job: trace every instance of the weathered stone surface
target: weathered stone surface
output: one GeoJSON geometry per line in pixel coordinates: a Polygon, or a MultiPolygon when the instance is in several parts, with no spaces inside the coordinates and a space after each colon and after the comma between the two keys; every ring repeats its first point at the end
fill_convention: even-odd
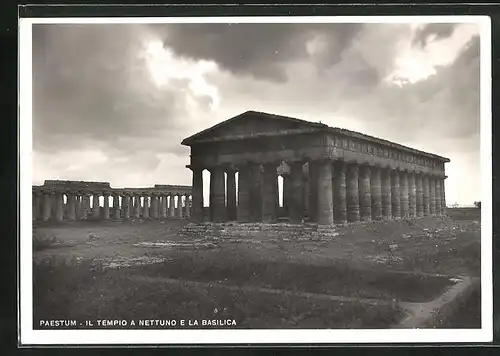
{"type": "Polygon", "coordinates": [[[368,221],[372,218],[371,214],[372,210],[371,203],[372,198],[371,195],[371,182],[370,184],[371,171],[370,167],[365,165],[360,167],[359,174],[359,190],[360,212],[360,216],[363,221],[368,221]]]}
{"type": "Polygon", "coordinates": [[[380,220],[382,217],[382,198],[381,193],[382,195],[381,178],[381,171],[379,167],[372,167],[371,170],[370,186],[371,196],[371,207],[372,219],[376,220],[380,220]]]}
{"type": "Polygon", "coordinates": [[[343,161],[339,161],[334,163],[334,178],[333,189],[334,211],[334,219],[337,224],[342,224],[347,222],[347,195],[346,191],[347,187],[346,178],[346,165],[343,161]]]}
{"type": "Polygon", "coordinates": [[[381,172],[382,184],[382,215],[384,219],[388,219],[392,218],[392,193],[391,174],[391,170],[387,169],[383,169],[381,172]]]}
{"type": "Polygon", "coordinates": [[[401,216],[401,204],[400,200],[401,196],[400,191],[400,172],[394,169],[391,173],[391,197],[392,213],[392,217],[395,218],[400,218],[401,216]]]}
{"type": "Polygon", "coordinates": [[[318,224],[323,225],[330,225],[334,222],[333,209],[333,199],[332,176],[332,162],[328,160],[325,160],[320,163],[318,167],[317,181],[317,185],[318,217],[318,224]]]}
{"type": "Polygon", "coordinates": [[[349,222],[360,221],[359,200],[359,182],[358,180],[359,168],[356,164],[351,164],[347,166],[347,219],[349,222]]]}

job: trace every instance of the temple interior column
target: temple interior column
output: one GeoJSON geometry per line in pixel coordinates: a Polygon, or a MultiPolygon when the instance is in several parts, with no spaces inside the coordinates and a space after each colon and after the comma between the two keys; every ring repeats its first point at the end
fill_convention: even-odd
{"type": "Polygon", "coordinates": [[[382,217],[382,200],[381,193],[382,195],[381,178],[381,172],[380,167],[375,166],[371,168],[370,188],[371,196],[372,219],[376,220],[380,220],[382,217]]]}
{"type": "Polygon", "coordinates": [[[415,217],[417,209],[416,204],[416,199],[417,193],[416,188],[415,173],[413,172],[409,172],[408,177],[409,202],[409,216],[411,217],[415,217]]]}
{"type": "Polygon", "coordinates": [[[189,194],[184,194],[184,202],[185,200],[183,216],[186,218],[190,218],[190,209],[189,194]]]}
{"type": "Polygon", "coordinates": [[[203,180],[202,169],[197,167],[192,167],[191,169],[193,174],[192,177],[192,220],[195,222],[203,222],[203,180]]]}
{"type": "Polygon", "coordinates": [[[156,193],[152,193],[151,200],[151,210],[150,214],[151,218],[156,219],[158,219],[158,196],[156,193]]]}
{"type": "Polygon", "coordinates": [[[50,192],[45,192],[43,195],[43,214],[42,219],[43,221],[47,221],[51,219],[52,207],[52,197],[50,192]]]}
{"type": "Polygon", "coordinates": [[[103,195],[104,199],[103,206],[103,220],[109,220],[110,216],[109,201],[110,194],[107,192],[106,191],[103,195]]]}
{"type": "Polygon", "coordinates": [[[422,178],[423,184],[423,207],[424,215],[427,216],[431,214],[430,205],[430,188],[429,175],[427,174],[423,174],[422,178]]]}
{"type": "Polygon", "coordinates": [[[424,203],[423,198],[424,194],[423,187],[423,183],[422,174],[418,173],[415,178],[416,186],[416,215],[421,218],[424,214],[424,203]]]}
{"type": "Polygon", "coordinates": [[[250,181],[251,181],[249,189],[250,191],[249,199],[250,203],[250,222],[261,222],[263,217],[263,168],[261,164],[257,163],[250,164],[250,181]]]}
{"type": "Polygon", "coordinates": [[[371,171],[370,167],[366,165],[361,165],[359,171],[359,175],[358,179],[360,207],[360,220],[367,221],[371,220],[371,189],[370,191],[371,185],[370,179],[371,171]]]}
{"type": "Polygon", "coordinates": [[[391,173],[391,168],[385,168],[381,170],[381,176],[382,182],[381,193],[382,215],[384,219],[392,219],[392,196],[391,173]]]}
{"type": "Polygon", "coordinates": [[[100,217],[100,213],[99,198],[99,194],[95,193],[93,194],[92,213],[92,218],[95,219],[99,219],[100,217]]]}
{"type": "Polygon", "coordinates": [[[360,220],[359,197],[359,166],[354,163],[347,165],[347,220],[350,222],[355,222],[360,220]]]}
{"type": "MultiPolygon", "coordinates": [[[[325,160],[317,162],[317,187],[316,191],[317,195],[317,221],[319,225],[329,225],[333,224],[334,220],[333,197],[332,177],[333,163],[329,160],[325,160]]],[[[314,165],[316,166],[316,161],[314,165]]]]}
{"type": "Polygon", "coordinates": [[[167,196],[163,193],[161,193],[160,202],[160,218],[162,218],[162,219],[166,218],[167,212],[167,196]]]}
{"type": "Polygon", "coordinates": [[[304,209],[303,200],[303,162],[288,162],[291,169],[290,182],[291,186],[289,199],[290,207],[289,212],[290,223],[301,223],[303,218],[304,209]]]}
{"type": "MultiPolygon", "coordinates": [[[[169,197],[169,201],[168,216],[169,218],[173,218],[175,217],[175,213],[174,209],[175,205],[175,196],[174,194],[170,194],[169,197]]],[[[202,213],[202,210],[201,211],[202,213]]]]}
{"type": "Polygon", "coordinates": [[[288,173],[284,173],[282,174],[283,182],[283,208],[287,217],[291,216],[290,215],[290,199],[291,181],[290,174],[288,173]]]}
{"type": "Polygon", "coordinates": [[[67,215],[68,220],[72,221],[76,220],[76,197],[74,192],[71,192],[67,194],[67,204],[68,208],[67,215]]]}
{"type": "Polygon", "coordinates": [[[82,220],[87,220],[90,209],[90,197],[89,193],[85,192],[82,196],[82,220]]]}
{"type": "Polygon", "coordinates": [[[438,177],[436,177],[435,182],[435,205],[436,215],[440,215],[442,214],[441,207],[441,200],[442,202],[441,195],[441,191],[440,178],[438,177]]]}
{"type": "Polygon", "coordinates": [[[436,198],[435,181],[434,176],[430,176],[429,179],[429,195],[430,213],[431,215],[435,215],[436,213],[436,198]]]}
{"type": "Polygon", "coordinates": [[[401,217],[400,184],[400,172],[396,169],[391,171],[391,195],[392,217],[395,218],[399,218],[401,217]]]}
{"type": "Polygon", "coordinates": [[[240,222],[250,222],[250,201],[249,197],[251,180],[250,179],[250,165],[241,165],[238,170],[238,196],[237,219],[240,222]]]}
{"type": "Polygon", "coordinates": [[[227,194],[227,198],[226,196],[227,201],[226,216],[228,221],[235,221],[237,218],[236,195],[236,180],[235,176],[236,170],[231,167],[226,168],[227,180],[227,188],[226,186],[227,194]]]}
{"type": "Polygon", "coordinates": [[[123,218],[125,219],[129,219],[130,217],[130,208],[131,204],[130,197],[129,193],[125,192],[123,195],[122,200],[123,218]]]}
{"type": "Polygon", "coordinates": [[[347,194],[346,187],[346,166],[345,162],[341,161],[335,161],[333,165],[333,173],[334,171],[333,180],[333,199],[334,219],[335,223],[339,224],[343,224],[347,222],[347,194]]]}
{"type": "MultiPolygon", "coordinates": [[[[113,204],[114,218],[116,219],[120,219],[122,215],[123,206],[121,210],[120,208],[119,199],[120,195],[116,193],[112,195],[113,200],[113,204]]],[[[123,196],[122,198],[122,206],[123,204],[123,196]]]]}
{"type": "Polygon", "coordinates": [[[265,165],[264,164],[263,181],[263,186],[262,209],[262,221],[268,223],[275,222],[277,217],[276,206],[276,196],[278,192],[276,191],[277,171],[277,163],[270,163],[265,165]]]}
{"type": "Polygon", "coordinates": [[[55,214],[56,221],[63,221],[64,209],[63,207],[64,203],[63,198],[63,194],[60,192],[56,192],[56,216],[55,214]]]}
{"type": "Polygon", "coordinates": [[[149,199],[149,195],[150,194],[146,193],[144,194],[143,195],[143,208],[142,217],[146,219],[149,218],[149,212],[150,208],[149,199]]]}
{"type": "Polygon", "coordinates": [[[409,217],[409,198],[408,177],[408,173],[405,171],[401,171],[400,174],[400,199],[401,217],[405,218],[409,217]]]}
{"type": "Polygon", "coordinates": [[[138,219],[141,215],[141,204],[140,197],[142,197],[138,194],[134,194],[134,217],[138,219]]]}
{"type": "Polygon", "coordinates": [[[308,194],[308,215],[311,222],[318,222],[318,189],[319,175],[318,177],[319,171],[319,163],[314,161],[309,161],[309,182],[308,187],[309,185],[308,194]]]}
{"type": "MultiPolygon", "coordinates": [[[[226,217],[225,194],[224,169],[222,166],[216,166],[211,169],[211,174],[210,195],[211,199],[210,202],[212,218],[212,221],[217,222],[221,222],[225,221],[226,217]]],[[[181,198],[179,195],[179,207],[181,204],[181,198]]]]}

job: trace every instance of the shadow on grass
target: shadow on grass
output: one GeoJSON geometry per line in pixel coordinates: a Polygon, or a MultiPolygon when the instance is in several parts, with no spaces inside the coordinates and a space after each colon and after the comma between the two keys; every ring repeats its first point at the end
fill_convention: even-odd
{"type": "Polygon", "coordinates": [[[138,278],[134,277],[136,271],[126,268],[116,270],[106,269],[87,261],[64,261],[51,258],[39,264],[34,265],[34,327],[37,328],[41,319],[76,319],[80,320],[117,319],[121,320],[158,319],[220,320],[235,319],[236,328],[386,328],[395,323],[401,318],[403,312],[395,305],[370,305],[323,300],[319,300],[286,294],[280,295],[243,291],[232,291],[217,286],[209,287],[194,286],[187,283],[160,283],[158,279],[138,278]]]}

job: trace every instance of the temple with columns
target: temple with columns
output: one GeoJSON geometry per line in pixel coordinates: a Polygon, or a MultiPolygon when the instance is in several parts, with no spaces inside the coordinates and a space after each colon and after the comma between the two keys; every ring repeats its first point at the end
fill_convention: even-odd
{"type": "Polygon", "coordinates": [[[209,221],[214,222],[236,221],[241,223],[256,222],[272,223],[277,221],[285,210],[289,223],[311,222],[320,225],[342,224],[350,222],[436,215],[444,214],[446,205],[445,194],[445,164],[450,159],[378,138],[324,124],[255,111],[248,111],[184,139],[181,144],[191,147],[190,163],[187,167],[192,171],[192,202],[191,219],[195,222],[209,221]],[[210,171],[208,215],[204,200],[204,170],[210,171]],[[278,195],[282,195],[283,207],[280,206],[278,195]],[[282,189],[278,183],[278,176],[282,177],[282,189]]]}

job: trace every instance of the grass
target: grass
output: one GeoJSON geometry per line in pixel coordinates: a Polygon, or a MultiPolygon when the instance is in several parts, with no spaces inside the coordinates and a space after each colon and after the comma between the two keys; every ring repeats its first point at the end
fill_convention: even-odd
{"type": "Polygon", "coordinates": [[[75,319],[79,320],[116,319],[122,320],[157,319],[177,320],[184,319],[196,320],[209,319],[235,319],[238,328],[385,328],[397,322],[403,314],[396,305],[378,305],[370,306],[358,303],[343,303],[334,301],[310,299],[294,295],[276,295],[261,293],[229,290],[218,287],[202,287],[181,283],[158,283],[158,279],[135,278],[128,268],[117,270],[103,269],[87,261],[80,262],[75,260],[69,263],[52,259],[48,259],[34,267],[34,294],[36,295],[34,309],[34,328],[39,324],[39,320],[54,319],[75,319]]]}

